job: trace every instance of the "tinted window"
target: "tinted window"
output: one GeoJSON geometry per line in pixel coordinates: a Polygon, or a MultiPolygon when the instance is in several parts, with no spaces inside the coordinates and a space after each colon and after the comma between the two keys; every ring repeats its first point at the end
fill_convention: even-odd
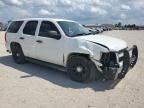
{"type": "Polygon", "coordinates": [[[38,22],[39,21],[31,21],[27,22],[23,30],[23,33],[26,34],[31,35],[35,35],[36,29],[38,22]]]}
{"type": "Polygon", "coordinates": [[[12,33],[17,33],[23,22],[24,21],[15,21],[11,23],[9,27],[7,32],[12,33]]]}
{"type": "Polygon", "coordinates": [[[51,22],[47,21],[43,21],[41,24],[39,32],[39,36],[45,37],[49,37],[48,34],[49,31],[57,31],[58,35],[59,33],[59,32],[55,25],[51,22]]]}

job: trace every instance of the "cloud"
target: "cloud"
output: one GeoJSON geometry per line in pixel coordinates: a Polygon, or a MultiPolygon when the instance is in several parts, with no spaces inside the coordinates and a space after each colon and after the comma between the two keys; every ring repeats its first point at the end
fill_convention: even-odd
{"type": "Polygon", "coordinates": [[[3,0],[3,1],[6,5],[13,6],[21,6],[23,3],[19,0],[3,0]]]}
{"type": "Polygon", "coordinates": [[[121,9],[126,10],[131,10],[130,6],[123,4],[121,5],[121,9]]]}
{"type": "Polygon", "coordinates": [[[144,16],[144,12],[142,11],[144,8],[144,0],[72,0],[46,0],[1,0],[0,3],[0,10],[1,8],[0,15],[0,20],[3,21],[7,21],[10,19],[16,18],[39,17],[47,17],[62,18],[74,20],[78,21],[81,23],[116,23],[120,20],[124,23],[129,23],[144,24],[143,20],[144,16]]]}
{"type": "Polygon", "coordinates": [[[107,0],[103,1],[105,0],[92,0],[92,2],[90,2],[92,5],[97,6],[112,6],[107,0]]]}
{"type": "Polygon", "coordinates": [[[40,16],[41,15],[51,15],[49,16],[54,15],[56,14],[53,12],[49,12],[48,10],[42,9],[39,11],[40,16]]]}
{"type": "Polygon", "coordinates": [[[100,8],[94,7],[92,6],[90,9],[90,11],[94,14],[102,15],[106,15],[107,14],[106,10],[100,8]]]}
{"type": "Polygon", "coordinates": [[[4,6],[4,4],[1,0],[0,2],[0,6],[4,6]]]}
{"type": "Polygon", "coordinates": [[[56,6],[62,7],[64,7],[62,6],[67,7],[72,5],[72,1],[70,0],[57,0],[56,2],[56,6]]]}
{"type": "Polygon", "coordinates": [[[123,21],[124,20],[127,18],[127,15],[122,13],[121,15],[120,13],[120,17],[123,21]]]}
{"type": "Polygon", "coordinates": [[[144,9],[144,0],[138,0],[133,3],[135,4],[133,4],[136,9],[144,9]]]}

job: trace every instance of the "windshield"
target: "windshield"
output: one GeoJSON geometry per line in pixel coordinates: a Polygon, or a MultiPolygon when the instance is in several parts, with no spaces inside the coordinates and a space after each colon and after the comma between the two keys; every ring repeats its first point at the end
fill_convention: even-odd
{"type": "Polygon", "coordinates": [[[88,30],[81,25],[75,22],[63,21],[58,21],[58,23],[66,35],[70,37],[74,37],[79,36],[91,34],[88,30]]]}

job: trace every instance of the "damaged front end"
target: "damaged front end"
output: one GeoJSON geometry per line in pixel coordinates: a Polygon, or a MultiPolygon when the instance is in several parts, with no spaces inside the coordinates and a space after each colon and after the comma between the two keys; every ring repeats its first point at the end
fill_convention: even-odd
{"type": "Polygon", "coordinates": [[[129,69],[133,68],[137,61],[138,57],[138,49],[136,45],[135,44],[132,48],[128,49],[124,49],[118,52],[114,52],[104,53],[102,54],[100,62],[102,63],[102,67],[101,65],[100,68],[103,74],[105,79],[109,79],[112,80],[116,79],[120,79],[124,78],[126,74],[129,70],[129,69]]]}

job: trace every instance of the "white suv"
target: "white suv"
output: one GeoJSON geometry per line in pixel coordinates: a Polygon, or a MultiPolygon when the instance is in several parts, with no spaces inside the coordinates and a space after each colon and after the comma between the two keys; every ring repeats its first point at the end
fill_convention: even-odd
{"type": "Polygon", "coordinates": [[[15,62],[20,64],[24,63],[28,60],[38,61],[41,63],[45,63],[54,64],[65,68],[67,72],[71,79],[79,82],[83,82],[100,78],[102,75],[104,78],[111,79],[123,78],[129,69],[133,68],[137,61],[138,55],[138,50],[136,45],[129,49],[125,41],[118,39],[101,35],[94,35],[91,33],[80,24],[74,21],[61,19],[36,18],[31,18],[29,19],[25,19],[15,20],[10,23],[6,32],[5,38],[6,42],[6,47],[8,52],[12,52],[12,56],[15,62]]]}

